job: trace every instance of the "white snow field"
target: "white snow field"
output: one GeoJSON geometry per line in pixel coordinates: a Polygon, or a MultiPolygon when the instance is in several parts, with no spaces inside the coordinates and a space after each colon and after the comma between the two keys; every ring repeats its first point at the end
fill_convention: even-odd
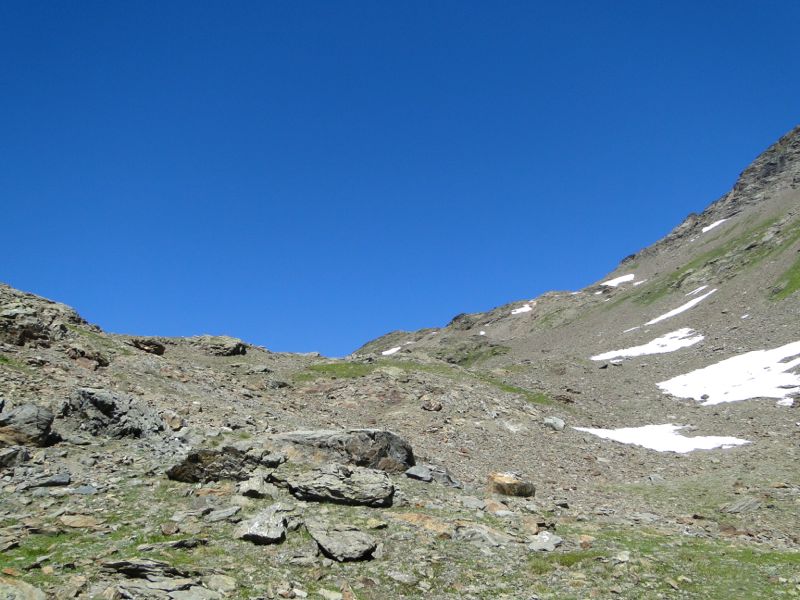
{"type": "Polygon", "coordinates": [[[384,356],[388,356],[392,355],[401,350],[401,347],[393,347],[393,348],[386,350],[380,353],[384,356]]]}
{"type": "Polygon", "coordinates": [[[636,274],[628,274],[603,282],[600,285],[611,287],[616,287],[622,283],[634,280],[636,274]]]}
{"type": "Polygon", "coordinates": [[[703,340],[704,336],[699,334],[690,328],[683,328],[652,340],[646,344],[625,349],[611,351],[597,355],[591,357],[591,360],[598,361],[608,360],[618,358],[626,358],[647,355],[668,353],[683,348],[691,346],[703,340]]]}
{"type": "Polygon", "coordinates": [[[528,304],[526,304],[521,307],[512,310],[511,313],[513,315],[519,314],[531,311],[532,307],[528,304]]]}
{"type": "Polygon", "coordinates": [[[710,436],[702,436],[688,437],[676,433],[686,427],[672,424],[662,424],[616,429],[601,429],[574,427],[573,429],[589,433],[605,439],[609,439],[620,443],[641,446],[645,448],[661,452],[667,452],[686,453],[700,449],[728,448],[749,443],[751,443],[747,440],[732,437],[710,436]]]}
{"type": "Polygon", "coordinates": [[[771,350],[757,350],[733,357],[657,384],[663,392],[681,398],[693,399],[707,406],[727,402],[733,402],[756,398],[774,398],[779,400],[778,404],[790,406],[793,402],[792,396],[800,392],[800,374],[790,372],[800,366],[800,340],[771,350]]]}
{"type": "Polygon", "coordinates": [[[715,228],[728,220],[729,219],[721,219],[707,226],[702,228],[702,233],[705,233],[715,228]]]}
{"type": "Polygon", "coordinates": [[[715,288],[703,295],[693,299],[677,308],[662,315],[646,323],[646,325],[652,325],[675,316],[692,308],[717,291],[717,289],[715,288]]]}

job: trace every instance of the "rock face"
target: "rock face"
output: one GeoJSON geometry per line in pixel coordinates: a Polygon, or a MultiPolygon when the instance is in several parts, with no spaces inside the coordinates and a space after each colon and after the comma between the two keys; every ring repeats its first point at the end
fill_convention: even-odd
{"type": "Polygon", "coordinates": [[[364,467],[392,472],[403,472],[415,464],[413,452],[410,444],[392,432],[374,429],[354,429],[342,431],[328,430],[296,431],[274,436],[275,441],[287,443],[301,449],[305,447],[323,452],[332,460],[349,463],[364,467]]]}
{"type": "Polygon", "coordinates": [[[535,487],[533,483],[526,481],[519,476],[513,473],[491,473],[488,478],[488,483],[489,491],[497,494],[509,496],[530,497],[535,496],[535,487]]]}
{"type": "Polygon", "coordinates": [[[90,388],[80,388],[62,405],[61,412],[62,416],[76,418],[79,422],[79,428],[94,435],[104,435],[115,438],[128,437],[142,437],[155,434],[164,429],[164,423],[157,413],[130,396],[102,389],[90,388]]]}
{"type": "Polygon", "coordinates": [[[29,445],[42,446],[47,444],[51,437],[50,429],[54,418],[53,413],[48,409],[32,404],[25,404],[0,414],[0,446],[29,445]]]}
{"type": "Polygon", "coordinates": [[[226,480],[244,481],[250,479],[256,469],[260,467],[275,468],[286,459],[282,455],[269,453],[253,448],[247,450],[231,446],[225,446],[220,449],[197,449],[192,451],[181,461],[166,471],[168,478],[178,481],[193,483],[226,480]]]}
{"type": "Polygon", "coordinates": [[[334,560],[341,562],[364,560],[371,559],[373,554],[377,547],[377,542],[372,536],[353,527],[339,525],[330,527],[317,523],[307,523],[306,528],[310,535],[317,543],[322,553],[334,560]]]}
{"type": "Polygon", "coordinates": [[[279,502],[272,505],[252,518],[241,523],[234,533],[234,537],[258,544],[270,544],[283,542],[287,528],[287,514],[290,510],[279,502]]]}
{"type": "MultiPolygon", "coordinates": [[[[378,470],[337,464],[331,464],[318,469],[289,475],[285,480],[288,489],[298,499],[342,504],[381,507],[391,506],[395,488],[386,473],[378,470]]],[[[276,474],[272,477],[280,477],[276,474]]]]}
{"type": "Polygon", "coordinates": [[[64,339],[70,334],[67,324],[86,324],[74,310],[62,304],[56,303],[34,295],[20,292],[0,283],[0,341],[19,346],[34,346],[49,347],[54,341],[64,339]]]}

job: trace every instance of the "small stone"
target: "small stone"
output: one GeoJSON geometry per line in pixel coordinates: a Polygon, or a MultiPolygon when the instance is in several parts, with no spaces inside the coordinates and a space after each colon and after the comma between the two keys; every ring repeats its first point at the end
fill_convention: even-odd
{"type": "Polygon", "coordinates": [[[177,522],[169,521],[160,525],[160,529],[163,535],[171,536],[176,534],[180,531],[180,527],[177,522]]]}
{"type": "Polygon", "coordinates": [[[527,497],[531,497],[535,495],[535,487],[533,483],[523,480],[518,474],[505,472],[506,473],[491,473],[488,478],[489,490],[492,493],[510,496],[527,497]]]}
{"type": "Polygon", "coordinates": [[[564,430],[565,426],[565,421],[557,417],[549,416],[544,419],[543,422],[544,425],[555,431],[560,431],[564,430]]]}
{"type": "Polygon", "coordinates": [[[214,510],[207,514],[204,518],[205,521],[210,523],[229,520],[240,512],[241,506],[234,506],[226,507],[226,508],[214,510]]]}
{"type": "Polygon", "coordinates": [[[405,475],[410,478],[425,482],[433,482],[433,477],[430,469],[422,465],[417,465],[412,467],[405,471],[405,475]]]}
{"type": "Polygon", "coordinates": [[[562,538],[548,531],[543,531],[533,537],[531,542],[528,546],[529,550],[536,552],[549,552],[553,551],[562,544],[563,540],[562,538]]]}

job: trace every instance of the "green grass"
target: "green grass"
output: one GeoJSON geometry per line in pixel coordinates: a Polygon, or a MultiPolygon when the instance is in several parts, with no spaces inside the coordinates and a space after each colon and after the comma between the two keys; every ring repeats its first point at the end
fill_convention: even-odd
{"type": "Polygon", "coordinates": [[[30,368],[23,363],[13,358],[4,355],[0,355],[0,366],[2,366],[19,371],[26,372],[30,372],[30,368]]]}
{"type": "Polygon", "coordinates": [[[800,258],[798,258],[790,268],[780,277],[775,291],[772,296],[774,300],[781,300],[788,297],[800,289],[800,258]]]}
{"type": "Polygon", "coordinates": [[[307,382],[322,377],[346,379],[362,377],[370,374],[377,368],[377,364],[373,364],[349,362],[338,362],[334,363],[327,363],[308,366],[305,370],[295,374],[293,378],[296,382],[307,382]]]}
{"type": "Polygon", "coordinates": [[[627,529],[617,528],[600,528],[589,525],[578,531],[573,525],[559,529],[559,534],[571,537],[579,532],[591,534],[595,539],[589,549],[532,554],[528,559],[526,575],[543,582],[538,590],[544,598],[559,598],[622,597],[627,599],[672,598],[701,598],[709,600],[728,600],[732,598],[769,598],[788,597],[793,594],[794,584],[780,581],[792,580],[800,567],[800,552],[792,550],[771,550],[755,545],[721,539],[690,537],[677,533],[639,527],[627,529]],[[577,582],[580,587],[572,594],[561,590],[553,596],[553,580],[569,584],[577,582]],[[630,554],[627,562],[616,561],[614,557],[624,550],[630,554]]]}

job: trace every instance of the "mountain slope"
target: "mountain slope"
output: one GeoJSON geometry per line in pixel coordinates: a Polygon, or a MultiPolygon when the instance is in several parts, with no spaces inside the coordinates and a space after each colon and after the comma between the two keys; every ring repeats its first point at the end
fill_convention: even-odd
{"type": "Polygon", "coordinates": [[[797,593],[800,556],[797,402],[800,360],[800,133],[797,127],[745,169],[732,190],[653,245],[626,259],[602,281],[576,292],[553,292],[479,313],[456,316],[446,327],[388,334],[367,344],[345,360],[277,353],[229,337],[149,338],[105,333],[68,307],[0,284],[0,587],[0,594],[39,596],[31,584],[55,598],[398,598],[775,597],[797,593]],[[485,485],[492,472],[515,472],[536,487],[535,497],[512,497],[485,485]],[[269,525],[258,546],[237,531],[252,518],[269,525]],[[406,445],[375,430],[394,432],[409,444],[421,469],[403,475],[406,445]],[[375,494],[392,486],[394,497],[342,502],[347,493],[375,494]]]}

